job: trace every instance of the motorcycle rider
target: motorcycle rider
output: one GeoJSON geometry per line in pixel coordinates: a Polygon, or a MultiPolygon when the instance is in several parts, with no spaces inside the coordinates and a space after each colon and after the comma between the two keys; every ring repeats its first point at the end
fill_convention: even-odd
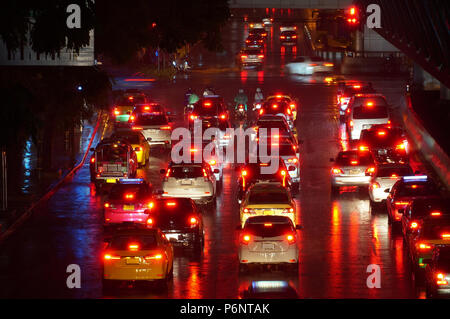
{"type": "Polygon", "coordinates": [[[209,87],[205,89],[203,93],[204,98],[205,97],[208,96],[215,95],[215,94],[214,90],[210,87],[209,87]]]}
{"type": "Polygon", "coordinates": [[[243,88],[239,89],[238,94],[236,95],[234,100],[235,104],[235,109],[237,112],[238,106],[239,104],[243,104],[245,112],[247,112],[247,108],[248,98],[246,94],[245,95],[243,88]]]}
{"type": "Polygon", "coordinates": [[[254,105],[253,110],[258,109],[260,108],[262,101],[263,103],[264,98],[263,94],[260,88],[257,88],[254,97],[254,105]],[[256,106],[259,105],[259,107],[256,106]]]}

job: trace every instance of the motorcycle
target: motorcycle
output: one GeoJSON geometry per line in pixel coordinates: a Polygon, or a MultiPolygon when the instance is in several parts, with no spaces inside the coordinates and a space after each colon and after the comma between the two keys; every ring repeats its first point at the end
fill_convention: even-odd
{"type": "Polygon", "coordinates": [[[236,110],[236,119],[239,121],[245,121],[247,117],[247,113],[245,109],[245,105],[243,104],[238,104],[236,110]]]}

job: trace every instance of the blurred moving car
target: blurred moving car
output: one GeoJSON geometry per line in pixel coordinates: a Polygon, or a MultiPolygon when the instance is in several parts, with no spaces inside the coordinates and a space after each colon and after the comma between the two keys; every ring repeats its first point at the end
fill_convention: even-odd
{"type": "Polygon", "coordinates": [[[280,33],[280,37],[279,35],[281,45],[296,45],[297,43],[297,33],[294,31],[284,31],[280,33]]]}
{"type": "Polygon", "coordinates": [[[371,82],[366,83],[358,81],[342,81],[338,83],[337,98],[337,102],[341,118],[344,117],[348,108],[348,105],[352,97],[358,94],[369,94],[376,93],[375,89],[373,89],[371,82]]]}
{"type": "Polygon", "coordinates": [[[251,35],[257,35],[263,38],[266,38],[268,34],[264,27],[259,27],[261,28],[254,28],[250,29],[249,33],[249,37],[251,35]]]}
{"type": "Polygon", "coordinates": [[[331,172],[331,185],[332,195],[338,195],[340,186],[361,186],[365,187],[369,185],[371,179],[371,175],[375,172],[375,162],[373,156],[368,152],[361,152],[353,150],[348,151],[340,151],[335,159],[331,158],[330,161],[334,163],[331,172]]]}
{"type": "Polygon", "coordinates": [[[105,224],[116,224],[126,222],[132,222],[145,224],[147,220],[149,213],[153,206],[153,198],[152,189],[150,185],[142,179],[119,179],[117,183],[112,187],[107,196],[106,202],[104,204],[104,220],[105,224]]]}
{"type": "Polygon", "coordinates": [[[169,165],[167,170],[162,169],[160,174],[166,174],[162,183],[163,197],[189,198],[193,199],[196,203],[210,205],[214,207],[216,206],[216,180],[209,164],[205,162],[203,163],[183,163],[177,164],[172,161],[169,165]]]}
{"type": "Polygon", "coordinates": [[[376,204],[382,203],[386,200],[391,189],[394,184],[400,179],[404,176],[409,176],[413,175],[413,171],[409,164],[377,164],[374,172],[371,178],[369,186],[369,192],[370,204],[372,209],[376,208],[376,204]]]}
{"type": "Polygon", "coordinates": [[[288,267],[289,271],[298,272],[299,250],[297,244],[297,239],[296,228],[290,218],[286,216],[255,216],[247,219],[243,228],[240,232],[240,241],[238,254],[240,265],[240,271],[246,271],[249,265],[260,264],[273,264],[282,265],[288,267]]]}
{"type": "Polygon", "coordinates": [[[427,298],[433,298],[438,297],[442,294],[449,295],[450,293],[450,245],[442,245],[444,246],[439,246],[434,249],[431,259],[426,260],[427,265],[425,271],[425,278],[426,294],[427,298]]]}
{"type": "Polygon", "coordinates": [[[127,124],[136,104],[148,103],[149,101],[148,97],[142,93],[126,93],[119,97],[118,97],[114,103],[112,114],[112,119],[116,126],[120,126],[121,124],[127,126],[127,124]]]}
{"type": "Polygon", "coordinates": [[[172,246],[159,229],[150,229],[145,226],[140,226],[136,225],[119,227],[114,231],[110,237],[106,238],[106,247],[103,254],[103,289],[112,288],[112,284],[122,281],[157,281],[164,287],[173,276],[173,250],[172,246]]]}
{"type": "Polygon", "coordinates": [[[248,218],[255,216],[265,216],[269,215],[274,216],[282,216],[289,217],[294,225],[296,225],[297,221],[296,205],[291,196],[290,191],[278,183],[256,183],[248,189],[242,202],[240,210],[240,217],[241,225],[243,228],[248,218]]]}
{"type": "Polygon", "coordinates": [[[147,221],[148,226],[160,229],[164,233],[166,237],[174,247],[178,247],[191,249],[196,253],[202,253],[204,245],[204,237],[203,218],[201,213],[192,199],[188,198],[162,198],[154,200],[154,205],[147,221]]]}
{"type": "Polygon", "coordinates": [[[263,18],[262,20],[263,24],[265,27],[269,27],[272,26],[273,22],[273,18],[265,17],[267,18],[263,18]]]}
{"type": "Polygon", "coordinates": [[[149,160],[150,152],[149,140],[146,139],[142,133],[142,132],[134,130],[116,130],[111,136],[111,138],[116,139],[123,139],[129,142],[135,151],[138,162],[140,166],[145,166],[149,160]]]}
{"type": "Polygon", "coordinates": [[[262,49],[264,46],[265,39],[259,35],[255,35],[249,35],[245,41],[245,43],[246,47],[251,48],[255,48],[262,49]]]}
{"type": "Polygon", "coordinates": [[[293,74],[307,75],[311,75],[315,73],[333,73],[334,69],[334,63],[327,61],[320,57],[310,56],[301,56],[286,64],[285,67],[288,73],[293,74]]]}
{"type": "Polygon", "coordinates": [[[413,200],[421,198],[437,198],[441,196],[436,185],[425,175],[417,175],[415,176],[405,176],[395,183],[390,192],[386,200],[388,215],[388,220],[389,224],[400,223],[404,210],[408,204],[410,204],[413,200]]]}

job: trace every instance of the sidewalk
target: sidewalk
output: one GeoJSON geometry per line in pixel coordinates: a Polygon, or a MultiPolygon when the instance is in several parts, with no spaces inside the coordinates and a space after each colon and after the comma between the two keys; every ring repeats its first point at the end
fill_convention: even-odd
{"type": "Polygon", "coordinates": [[[27,142],[22,158],[22,168],[20,172],[9,172],[8,177],[8,212],[0,212],[0,237],[35,204],[46,194],[50,192],[56,185],[62,181],[73,168],[83,159],[88,147],[97,122],[97,114],[89,121],[84,121],[79,133],[74,136],[77,143],[75,157],[61,149],[55,149],[55,155],[53,163],[55,168],[58,167],[55,171],[39,173],[37,169],[37,158],[36,149],[31,141],[27,142]]]}

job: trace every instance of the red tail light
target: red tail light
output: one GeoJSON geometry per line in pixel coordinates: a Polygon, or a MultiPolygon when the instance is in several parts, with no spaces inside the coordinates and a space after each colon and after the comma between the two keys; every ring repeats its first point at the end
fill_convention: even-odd
{"type": "Polygon", "coordinates": [[[322,65],[329,67],[331,67],[335,65],[332,63],[325,63],[322,65]]]}
{"type": "Polygon", "coordinates": [[[259,113],[261,116],[264,112],[264,110],[262,109],[260,109],[259,113]]]}
{"type": "Polygon", "coordinates": [[[91,163],[95,163],[95,157],[92,157],[90,161],[91,163]]]}
{"type": "Polygon", "coordinates": [[[441,234],[441,238],[445,240],[450,240],[450,233],[443,233],[445,234],[441,234]]]}
{"type": "Polygon", "coordinates": [[[221,114],[220,117],[220,119],[225,120],[227,118],[226,114],[221,114]]]}
{"type": "Polygon", "coordinates": [[[393,203],[397,206],[405,206],[409,204],[409,202],[407,201],[396,201],[393,203]]]}
{"type": "Polygon", "coordinates": [[[309,66],[316,66],[318,65],[314,63],[310,63],[312,64],[309,64],[309,66]]]}
{"type": "Polygon", "coordinates": [[[247,245],[251,240],[251,236],[248,234],[244,234],[242,237],[242,241],[241,239],[242,244],[243,244],[247,245]]]}
{"type": "Polygon", "coordinates": [[[171,128],[171,126],[167,125],[165,126],[161,126],[160,129],[163,130],[170,130],[171,128]]]}
{"type": "Polygon", "coordinates": [[[128,250],[131,251],[138,251],[140,249],[140,245],[136,243],[130,243],[128,246],[128,250]]]}
{"type": "Polygon", "coordinates": [[[369,147],[364,145],[360,145],[359,147],[359,151],[369,151],[369,147]]]}
{"type": "Polygon", "coordinates": [[[289,244],[294,244],[296,241],[296,239],[294,235],[293,234],[289,234],[285,236],[287,237],[286,238],[289,244]]]}
{"type": "Polygon", "coordinates": [[[283,36],[280,36],[280,39],[285,39],[287,37],[283,36]]]}
{"type": "Polygon", "coordinates": [[[410,229],[414,230],[418,229],[419,225],[418,222],[413,221],[413,222],[410,223],[410,229]]]}
{"type": "Polygon", "coordinates": [[[296,158],[290,158],[292,159],[288,159],[289,164],[290,163],[294,163],[294,164],[298,163],[298,159],[296,158]]]}
{"type": "Polygon", "coordinates": [[[350,162],[352,166],[353,165],[357,165],[360,163],[358,161],[354,160],[350,162]]]}
{"type": "Polygon", "coordinates": [[[424,251],[428,251],[432,249],[433,247],[433,245],[425,243],[419,243],[417,246],[419,250],[424,251]]]}
{"type": "Polygon", "coordinates": [[[157,253],[157,254],[148,255],[143,258],[146,260],[160,260],[164,257],[163,256],[161,253],[157,253]]]}
{"type": "Polygon", "coordinates": [[[371,185],[371,186],[373,189],[377,189],[380,188],[380,184],[377,182],[373,182],[371,185]]]}
{"type": "Polygon", "coordinates": [[[192,122],[193,121],[198,118],[198,116],[191,114],[189,118],[192,122]]]}
{"type": "Polygon", "coordinates": [[[147,225],[151,226],[155,223],[154,222],[152,218],[148,218],[146,224],[147,222],[147,225]]]}
{"type": "Polygon", "coordinates": [[[110,204],[109,203],[105,203],[104,206],[105,208],[109,208],[110,206],[110,204]]]}
{"type": "Polygon", "coordinates": [[[349,125],[352,129],[353,128],[353,124],[354,125],[352,120],[350,120],[349,125]]]}
{"type": "Polygon", "coordinates": [[[170,170],[170,167],[167,171],[166,176],[167,179],[170,175],[171,168],[170,170]]]}
{"type": "Polygon", "coordinates": [[[176,206],[176,202],[168,202],[167,201],[166,206],[172,207],[176,206]]]}
{"type": "Polygon", "coordinates": [[[191,217],[189,220],[189,225],[190,223],[191,227],[194,227],[198,225],[198,221],[196,217],[191,217]]]}
{"type": "Polygon", "coordinates": [[[141,130],[144,128],[140,127],[134,126],[133,125],[132,130],[141,130]]]}
{"type": "Polygon", "coordinates": [[[439,211],[433,211],[433,213],[432,211],[430,215],[433,216],[441,216],[442,213],[439,211]]]}
{"type": "Polygon", "coordinates": [[[258,55],[258,58],[264,58],[264,55],[258,55]]]}
{"type": "Polygon", "coordinates": [[[339,168],[332,168],[332,174],[336,174],[334,175],[340,174],[344,174],[343,170],[339,168]]]}
{"type": "Polygon", "coordinates": [[[134,194],[133,194],[128,193],[124,195],[125,199],[134,199],[134,194]]]}
{"type": "Polygon", "coordinates": [[[104,260],[119,260],[120,258],[120,256],[114,255],[109,253],[105,253],[107,254],[104,254],[104,260]]]}
{"type": "Polygon", "coordinates": [[[401,143],[403,144],[400,144],[396,145],[396,150],[405,150],[406,148],[405,144],[401,143]]]}
{"type": "Polygon", "coordinates": [[[443,273],[438,273],[436,276],[436,284],[439,285],[447,285],[448,283],[448,282],[445,277],[443,273]]]}
{"type": "Polygon", "coordinates": [[[120,115],[120,111],[118,109],[114,109],[114,115],[120,115]]]}
{"type": "Polygon", "coordinates": [[[375,172],[375,167],[368,167],[365,172],[370,174],[375,172]]]}

